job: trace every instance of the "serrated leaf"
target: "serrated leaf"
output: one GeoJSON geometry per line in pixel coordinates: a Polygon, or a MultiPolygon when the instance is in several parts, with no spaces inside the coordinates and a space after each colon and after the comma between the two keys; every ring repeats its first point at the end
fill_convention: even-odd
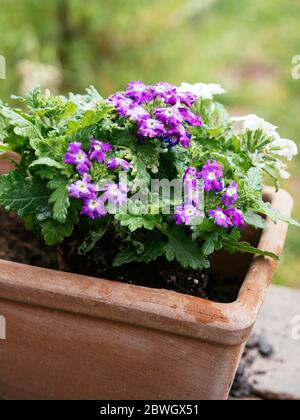
{"type": "Polygon", "coordinates": [[[36,129],[31,125],[26,125],[28,126],[19,127],[15,127],[14,130],[15,134],[16,134],[21,137],[28,138],[32,138],[36,136],[37,134],[36,129]]]}
{"type": "Polygon", "coordinates": [[[29,166],[29,168],[34,167],[39,165],[44,166],[53,167],[59,169],[63,169],[64,167],[64,165],[63,164],[52,159],[48,157],[42,157],[38,159],[33,161],[29,166]]]}
{"type": "Polygon", "coordinates": [[[205,256],[208,256],[213,254],[216,250],[220,250],[222,248],[222,244],[217,233],[216,232],[207,236],[204,243],[202,247],[202,251],[205,256]]]}
{"type": "Polygon", "coordinates": [[[266,221],[258,214],[250,211],[244,214],[244,216],[245,222],[249,225],[254,227],[258,229],[264,229],[266,226],[266,221]]]}
{"type": "Polygon", "coordinates": [[[175,260],[179,262],[182,267],[186,269],[191,268],[195,270],[200,269],[204,269],[209,268],[210,264],[206,257],[203,255],[202,251],[192,239],[187,236],[184,229],[179,227],[175,227],[168,235],[169,239],[168,243],[165,247],[165,251],[167,260],[171,262],[175,260]]]}
{"type": "Polygon", "coordinates": [[[71,236],[73,232],[74,226],[79,221],[78,212],[76,206],[71,206],[68,212],[68,216],[65,223],[60,223],[54,219],[48,220],[44,223],[41,223],[42,230],[42,234],[44,238],[47,245],[52,246],[63,241],[66,238],[71,236]]]}
{"type": "Polygon", "coordinates": [[[271,204],[262,202],[260,206],[259,212],[269,217],[275,221],[280,221],[288,223],[288,224],[300,227],[300,223],[297,221],[283,214],[277,209],[273,208],[271,204]]]}
{"type": "Polygon", "coordinates": [[[143,159],[137,157],[133,159],[133,165],[136,171],[136,179],[137,183],[142,183],[142,184],[146,183],[149,184],[151,180],[151,177],[147,169],[147,167],[143,159]]]}
{"type": "Polygon", "coordinates": [[[145,236],[144,241],[144,250],[142,253],[138,253],[136,250],[132,249],[121,251],[118,253],[113,263],[114,266],[117,267],[134,262],[143,262],[147,264],[151,262],[164,255],[165,251],[165,244],[163,241],[163,236],[155,232],[152,232],[145,236]]]}
{"type": "Polygon", "coordinates": [[[279,260],[279,257],[275,254],[266,250],[264,250],[251,246],[249,243],[236,241],[232,239],[223,239],[223,244],[224,250],[228,251],[229,252],[234,252],[249,253],[251,254],[264,256],[273,258],[274,259],[279,260]]]}
{"type": "Polygon", "coordinates": [[[252,167],[254,168],[250,168],[248,172],[244,181],[244,185],[247,190],[253,192],[259,192],[262,190],[263,182],[263,177],[261,171],[257,168],[252,167]]]}
{"type": "Polygon", "coordinates": [[[70,137],[71,136],[76,132],[83,129],[91,126],[94,125],[103,119],[107,114],[111,112],[114,108],[110,106],[108,106],[101,110],[89,110],[84,113],[80,119],[81,120],[70,120],[68,123],[68,129],[67,133],[70,137]]]}
{"type": "Polygon", "coordinates": [[[13,132],[18,136],[28,138],[36,137],[40,135],[33,123],[23,116],[21,110],[14,110],[7,107],[1,107],[0,111],[0,115],[6,119],[9,125],[13,126],[13,132]]]}
{"type": "Polygon", "coordinates": [[[136,151],[137,156],[143,161],[146,166],[150,166],[157,165],[158,163],[159,156],[156,145],[150,142],[148,143],[135,145],[136,151]]]}
{"type": "Polygon", "coordinates": [[[148,230],[150,230],[154,229],[156,225],[161,223],[162,219],[162,215],[138,215],[119,213],[120,214],[116,215],[116,219],[120,222],[121,226],[126,227],[132,232],[133,232],[139,229],[144,228],[148,230]]]}
{"type": "Polygon", "coordinates": [[[40,104],[40,100],[41,90],[39,86],[37,86],[29,92],[26,96],[26,102],[29,107],[33,109],[38,108],[40,104]]]}
{"type": "Polygon", "coordinates": [[[80,246],[78,250],[78,254],[81,255],[85,255],[92,250],[93,250],[97,243],[101,240],[108,230],[111,219],[107,220],[106,218],[100,218],[102,219],[94,220],[88,232],[88,233],[83,242],[80,246]]]}
{"type": "Polygon", "coordinates": [[[48,246],[52,246],[63,241],[65,238],[71,236],[71,235],[73,231],[73,224],[69,223],[64,223],[64,224],[53,221],[49,221],[42,225],[42,234],[46,243],[48,246]]]}
{"type": "Polygon", "coordinates": [[[70,206],[70,201],[66,182],[63,182],[53,193],[49,199],[49,203],[54,205],[53,206],[53,218],[58,221],[58,222],[63,223],[65,222],[68,214],[68,210],[70,206]]]}
{"type": "Polygon", "coordinates": [[[7,211],[16,212],[20,218],[24,218],[33,214],[38,214],[40,210],[44,209],[47,206],[50,195],[50,191],[46,187],[45,183],[40,178],[28,178],[22,173],[16,170],[0,177],[0,204],[4,206],[7,211]]]}

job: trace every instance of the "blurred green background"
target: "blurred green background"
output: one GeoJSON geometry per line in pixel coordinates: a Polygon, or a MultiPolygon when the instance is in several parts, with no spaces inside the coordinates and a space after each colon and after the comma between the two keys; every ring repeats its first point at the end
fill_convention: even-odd
{"type": "MultiPolygon", "coordinates": [[[[104,96],[124,87],[127,82],[134,79],[143,79],[147,84],[161,80],[177,83],[182,81],[193,82],[218,82],[229,92],[221,99],[233,114],[256,113],[279,126],[282,136],[293,139],[300,145],[300,81],[292,78],[292,58],[300,53],[300,2],[296,0],[88,0],[53,0],[46,2],[38,0],[0,0],[0,25],[1,29],[0,53],[7,61],[7,79],[0,81],[0,98],[8,102],[10,95],[22,93],[38,83],[44,88],[48,87],[54,92],[82,91],[93,83],[104,96]]],[[[291,227],[287,246],[275,279],[278,283],[300,288],[300,248],[299,231],[291,227]]],[[[300,157],[291,164],[292,179],[283,183],[296,200],[295,215],[300,220],[300,157]]]]}

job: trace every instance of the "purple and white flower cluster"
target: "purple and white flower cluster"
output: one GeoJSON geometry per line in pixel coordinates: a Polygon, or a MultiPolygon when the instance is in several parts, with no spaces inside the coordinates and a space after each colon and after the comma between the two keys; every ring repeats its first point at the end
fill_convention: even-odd
{"type": "Polygon", "coordinates": [[[208,216],[214,219],[215,224],[224,228],[240,227],[244,225],[244,219],[242,211],[235,207],[231,207],[239,200],[238,188],[238,184],[233,181],[225,187],[224,182],[224,178],[222,166],[217,161],[207,161],[199,173],[195,167],[188,167],[183,178],[185,189],[188,193],[185,205],[176,207],[174,215],[175,224],[182,224],[191,225],[192,218],[199,216],[199,199],[200,195],[199,188],[197,187],[199,179],[203,180],[205,193],[214,192],[216,196],[220,198],[220,205],[214,210],[212,209],[208,210],[208,216]]]}
{"type": "Polygon", "coordinates": [[[190,146],[191,135],[188,130],[188,126],[202,126],[201,116],[197,115],[190,109],[199,97],[189,92],[184,92],[172,84],[160,82],[152,86],[145,85],[142,81],[135,81],[128,84],[126,91],[112,95],[108,100],[115,108],[120,117],[128,119],[137,125],[137,132],[139,137],[146,138],[160,138],[164,144],[171,148],[179,144],[186,148],[190,146]]]}
{"type": "Polygon", "coordinates": [[[68,150],[65,156],[65,163],[75,166],[77,171],[81,178],[68,186],[69,196],[82,201],[82,209],[81,214],[86,216],[91,219],[94,219],[106,216],[108,212],[106,206],[108,203],[116,206],[121,206],[126,203],[128,190],[127,186],[122,184],[118,184],[111,180],[102,187],[95,185],[92,181],[90,175],[90,171],[93,165],[93,161],[106,166],[108,170],[113,171],[119,170],[124,171],[129,171],[132,167],[131,163],[123,159],[116,157],[109,158],[107,154],[113,150],[111,145],[93,138],[91,144],[88,150],[83,150],[82,143],[76,142],[72,143],[68,146],[68,150]]]}

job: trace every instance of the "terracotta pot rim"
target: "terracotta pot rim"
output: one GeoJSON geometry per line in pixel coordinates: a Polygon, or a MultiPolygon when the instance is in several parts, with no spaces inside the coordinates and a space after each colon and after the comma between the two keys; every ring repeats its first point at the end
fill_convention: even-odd
{"type": "MultiPolygon", "coordinates": [[[[250,333],[277,264],[275,260],[256,256],[252,263],[236,302],[229,304],[216,303],[199,298],[165,290],[154,289],[93,278],[34,267],[0,260],[0,299],[8,300],[43,307],[82,314],[89,316],[114,320],[138,326],[196,338],[202,338],[224,345],[237,345],[245,341],[250,333]]],[[[262,234],[259,246],[280,255],[283,247],[288,227],[285,223],[275,224],[269,220],[267,228],[262,234]]],[[[265,196],[272,205],[286,214],[290,214],[293,206],[293,199],[284,189],[276,193],[273,188],[265,187],[265,196]]]]}

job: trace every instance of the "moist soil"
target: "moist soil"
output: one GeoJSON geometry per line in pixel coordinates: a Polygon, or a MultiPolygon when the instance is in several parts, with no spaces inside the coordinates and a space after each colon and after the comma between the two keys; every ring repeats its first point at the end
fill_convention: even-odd
{"type": "Polygon", "coordinates": [[[203,271],[185,270],[175,263],[168,263],[165,259],[161,258],[154,262],[149,264],[140,263],[128,264],[118,268],[114,268],[112,263],[119,247],[117,242],[108,234],[97,244],[93,251],[84,256],[77,253],[80,234],[79,232],[62,244],[59,248],[46,246],[40,237],[27,230],[22,222],[13,214],[9,214],[0,208],[1,233],[0,242],[0,259],[51,269],[58,269],[70,272],[147,287],[170,290],[211,300],[216,302],[229,303],[236,301],[242,282],[240,278],[222,279],[212,270],[203,271]]]}
{"type": "Polygon", "coordinates": [[[25,230],[24,224],[13,214],[4,212],[0,207],[0,225],[1,229],[0,242],[0,259],[36,266],[53,269],[57,269],[57,254],[56,249],[50,247],[46,247],[42,239],[37,236],[26,229],[25,230]]]}
{"type": "MultiPolygon", "coordinates": [[[[232,398],[240,399],[257,398],[262,396],[260,395],[256,395],[255,390],[249,382],[248,383],[249,374],[252,373],[252,368],[254,361],[258,358],[270,359],[277,356],[274,354],[274,350],[272,346],[266,339],[264,336],[253,334],[250,338],[246,346],[242,359],[233,384],[230,394],[232,398]]],[[[262,370],[261,372],[255,372],[255,375],[259,376],[267,374],[262,370]]]]}

